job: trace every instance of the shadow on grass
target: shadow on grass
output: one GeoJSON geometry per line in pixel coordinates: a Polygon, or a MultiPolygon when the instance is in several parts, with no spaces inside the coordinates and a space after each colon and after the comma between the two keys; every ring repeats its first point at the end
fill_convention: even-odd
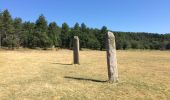
{"type": "Polygon", "coordinates": [[[64,65],[72,65],[74,64],[70,64],[58,63],[51,63],[53,64],[64,65]]]}
{"type": "Polygon", "coordinates": [[[104,83],[108,81],[104,81],[93,79],[85,78],[81,78],[75,77],[65,76],[64,78],[70,79],[79,80],[90,81],[95,82],[104,83]]]}

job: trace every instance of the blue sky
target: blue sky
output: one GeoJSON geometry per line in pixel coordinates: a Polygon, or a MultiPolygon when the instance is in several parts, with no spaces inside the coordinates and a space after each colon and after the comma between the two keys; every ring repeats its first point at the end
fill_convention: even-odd
{"type": "Polygon", "coordinates": [[[0,10],[8,9],[14,18],[15,17],[20,17],[25,21],[35,21],[38,17],[42,13],[46,18],[48,22],[55,21],[60,27],[63,22],[67,22],[70,26],[73,26],[76,22],[80,23],[84,22],[87,26],[95,28],[100,28],[105,25],[106,26],[111,30],[116,31],[121,31],[142,32],[147,32],[166,33],[170,33],[170,0],[0,0],[0,10]]]}

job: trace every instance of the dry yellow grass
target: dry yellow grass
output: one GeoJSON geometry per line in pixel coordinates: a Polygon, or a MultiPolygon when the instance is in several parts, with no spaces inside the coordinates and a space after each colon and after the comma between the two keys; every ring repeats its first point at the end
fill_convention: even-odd
{"type": "Polygon", "coordinates": [[[170,52],[168,51],[118,51],[117,55],[118,57],[119,79],[119,83],[111,84],[103,81],[107,81],[107,74],[106,57],[104,51],[80,51],[80,65],[72,65],[72,51],[68,50],[50,51],[44,51],[28,50],[20,51],[0,51],[0,99],[3,100],[60,100],[58,99],[65,100],[93,100],[97,99],[102,100],[129,100],[139,99],[150,100],[170,100],[170,52]]]}

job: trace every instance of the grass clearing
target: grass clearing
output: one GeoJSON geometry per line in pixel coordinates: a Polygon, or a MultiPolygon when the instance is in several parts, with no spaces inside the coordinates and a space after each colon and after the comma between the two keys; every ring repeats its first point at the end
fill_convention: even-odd
{"type": "Polygon", "coordinates": [[[119,83],[111,84],[104,82],[107,80],[107,76],[106,55],[105,51],[94,51],[90,50],[86,51],[80,51],[80,65],[72,65],[72,51],[68,50],[51,51],[31,50],[7,51],[0,50],[0,99],[3,100],[59,100],[57,99],[66,100],[95,100],[93,99],[110,100],[116,99],[121,100],[132,100],[136,99],[155,100],[166,100],[170,99],[170,51],[147,51],[139,50],[117,51],[118,62],[119,78],[119,83]]]}

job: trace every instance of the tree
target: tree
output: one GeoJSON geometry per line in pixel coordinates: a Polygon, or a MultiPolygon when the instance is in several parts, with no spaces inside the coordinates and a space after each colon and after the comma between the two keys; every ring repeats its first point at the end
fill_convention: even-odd
{"type": "MultiPolygon", "coordinates": [[[[40,15],[36,22],[26,22],[22,23],[22,19],[17,17],[18,18],[13,19],[8,10],[3,10],[5,11],[0,12],[0,46],[6,47],[14,49],[16,47],[34,48],[38,47],[46,49],[46,48],[51,47],[53,45],[57,47],[69,48],[69,49],[73,47],[73,38],[74,36],[78,36],[80,40],[80,49],[82,48],[97,49],[104,50],[105,48],[105,34],[106,34],[108,30],[106,26],[104,26],[100,29],[96,28],[90,28],[83,23],[80,26],[77,22],[73,27],[70,28],[67,23],[63,23],[61,28],[57,26],[56,22],[52,22],[48,25],[47,21],[43,15],[40,15]]],[[[116,49],[150,49],[163,50],[167,50],[169,49],[170,33],[164,34],[151,33],[141,32],[119,32],[115,31],[112,33],[114,33],[116,40],[116,49]]]]}
{"type": "Polygon", "coordinates": [[[51,47],[52,43],[52,42],[48,36],[47,34],[48,30],[48,27],[47,22],[44,16],[42,15],[40,15],[36,22],[35,26],[35,30],[33,36],[34,36],[33,39],[34,46],[39,47],[46,49],[46,48],[51,47]]]}
{"type": "Polygon", "coordinates": [[[87,43],[87,47],[86,48],[92,49],[96,50],[100,48],[100,44],[98,40],[96,39],[98,38],[89,38],[87,43]]]}
{"type": "Polygon", "coordinates": [[[61,36],[60,34],[61,40],[61,47],[66,48],[70,47],[69,46],[69,27],[67,23],[63,23],[62,25],[61,32],[61,36]]]}
{"type": "Polygon", "coordinates": [[[1,47],[2,43],[1,45],[2,41],[2,37],[1,39],[2,33],[2,13],[0,11],[0,49],[1,47]]]}
{"type": "Polygon", "coordinates": [[[131,46],[129,42],[128,41],[124,41],[123,44],[123,50],[125,50],[131,48],[131,46]]]}
{"type": "Polygon", "coordinates": [[[48,28],[47,22],[44,16],[45,15],[40,15],[38,19],[36,20],[35,27],[36,31],[45,32],[47,32],[48,28]]]}
{"type": "Polygon", "coordinates": [[[116,40],[116,49],[121,50],[124,48],[121,46],[123,46],[121,42],[116,40]]]}
{"type": "MultiPolygon", "coordinates": [[[[84,40],[85,44],[85,48],[93,49],[97,49],[96,50],[100,48],[100,42],[98,40],[96,36],[96,32],[99,32],[97,30],[89,29],[87,29],[88,34],[87,34],[85,39],[84,40]]],[[[84,35],[83,38],[85,35],[84,33],[84,35]]]]}
{"type": "Polygon", "coordinates": [[[81,30],[80,29],[80,27],[78,23],[75,24],[73,29],[77,31],[81,30]]]}
{"type": "Polygon", "coordinates": [[[100,43],[100,50],[103,50],[105,47],[105,35],[107,32],[108,31],[106,26],[103,26],[101,29],[101,30],[98,36],[98,39],[100,43]]]}
{"type": "MultiPolygon", "coordinates": [[[[70,50],[73,46],[73,40],[74,36],[78,36],[82,42],[82,40],[81,33],[79,24],[77,22],[72,29],[71,27],[71,29],[69,33],[69,39],[70,37],[69,42],[70,40],[69,45],[70,50]]],[[[80,46],[80,48],[81,48],[81,47],[80,46]]]]}
{"type": "Polygon", "coordinates": [[[166,46],[166,49],[169,50],[170,50],[170,44],[169,42],[166,46]]]}
{"type": "Polygon", "coordinates": [[[21,43],[20,39],[21,39],[22,25],[22,19],[20,18],[15,18],[13,22],[14,30],[14,31],[16,42],[17,47],[19,47],[21,43]]]}
{"type": "Polygon", "coordinates": [[[138,45],[137,41],[132,41],[131,44],[131,48],[134,49],[138,49],[139,47],[139,43],[138,45]]]}
{"type": "Polygon", "coordinates": [[[89,32],[91,30],[89,30],[85,24],[86,23],[82,23],[80,29],[80,49],[84,48],[88,48],[87,44],[88,40],[89,36],[88,38],[89,32]]]}
{"type": "Polygon", "coordinates": [[[82,23],[81,26],[81,30],[82,32],[86,32],[87,27],[86,27],[85,23],[82,23]]]}
{"type": "Polygon", "coordinates": [[[60,29],[55,22],[53,22],[49,24],[48,31],[48,35],[51,40],[52,40],[52,44],[57,47],[61,46],[60,45],[60,41],[61,41],[59,36],[61,33],[60,29]]]}
{"type": "Polygon", "coordinates": [[[11,16],[8,10],[4,10],[2,14],[2,39],[3,37],[2,43],[5,47],[6,46],[11,49],[15,49],[14,48],[16,45],[16,40],[14,32],[13,21],[11,16]]]}
{"type": "Polygon", "coordinates": [[[34,36],[33,35],[35,27],[35,23],[28,22],[24,22],[23,24],[21,36],[20,42],[21,40],[21,45],[24,47],[32,48],[36,47],[32,45],[34,45],[33,41],[34,42],[33,40],[34,36]]]}

